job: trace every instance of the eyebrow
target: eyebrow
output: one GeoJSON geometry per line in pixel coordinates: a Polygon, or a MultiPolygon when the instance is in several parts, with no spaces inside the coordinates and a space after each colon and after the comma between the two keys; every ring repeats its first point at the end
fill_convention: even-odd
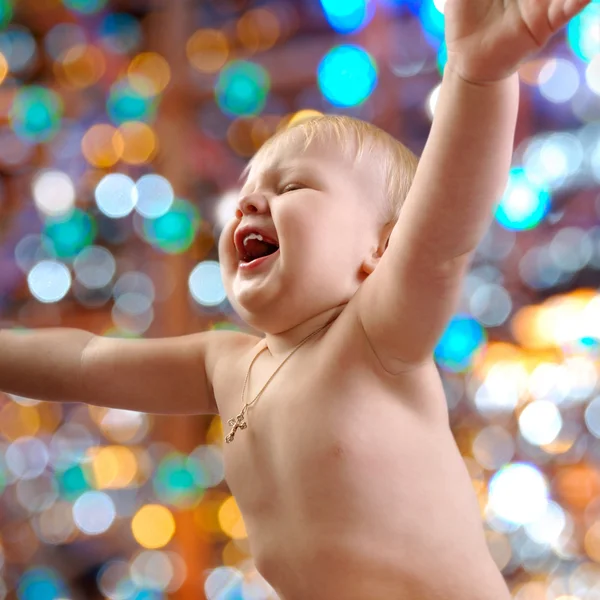
{"type": "MultiPolygon", "coordinates": [[[[277,177],[298,169],[298,165],[290,165],[288,166],[285,165],[281,166],[275,166],[269,167],[265,169],[260,173],[259,180],[272,180],[277,177]]],[[[238,182],[241,182],[242,178],[249,175],[249,170],[250,169],[246,168],[238,180],[238,182]]],[[[245,182],[242,186],[240,193],[247,183],[247,178],[245,182]]]]}

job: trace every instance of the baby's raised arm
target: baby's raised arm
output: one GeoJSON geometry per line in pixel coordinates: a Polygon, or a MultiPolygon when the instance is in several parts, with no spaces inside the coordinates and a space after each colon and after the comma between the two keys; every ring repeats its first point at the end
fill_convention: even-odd
{"type": "Polygon", "coordinates": [[[506,186],[511,162],[519,96],[518,67],[522,60],[542,48],[555,32],[588,5],[592,0],[447,0],[445,8],[448,60],[441,86],[432,128],[411,187],[389,240],[389,244],[376,270],[361,287],[359,294],[360,321],[372,347],[388,371],[395,373],[430,362],[435,347],[458,303],[463,279],[473,254],[493,219],[494,209],[506,186]]]}
{"type": "Polygon", "coordinates": [[[82,330],[65,328],[51,328],[26,331],[0,330],[0,391],[45,401],[80,402],[92,405],[161,414],[218,414],[212,388],[212,376],[219,356],[223,355],[229,339],[236,332],[209,331],[178,337],[154,339],[125,339],[97,336],[82,330]]]}

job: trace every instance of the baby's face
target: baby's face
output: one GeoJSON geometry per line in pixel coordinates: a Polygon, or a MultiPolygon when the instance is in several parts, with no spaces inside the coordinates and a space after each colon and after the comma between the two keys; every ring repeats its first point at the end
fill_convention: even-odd
{"type": "Polygon", "coordinates": [[[241,191],[235,217],[225,227],[219,240],[219,255],[223,280],[230,301],[238,314],[250,325],[264,332],[274,334],[287,330],[329,309],[349,301],[366,275],[362,270],[362,263],[377,247],[378,234],[377,203],[372,197],[381,193],[381,184],[366,158],[355,165],[343,156],[337,144],[315,141],[303,152],[303,134],[291,130],[277,150],[270,150],[253,165],[241,191]],[[263,237],[276,241],[279,247],[275,253],[255,263],[247,261],[261,249],[260,244],[241,245],[248,232],[238,238],[236,247],[236,232],[245,225],[263,232],[263,237]]]}

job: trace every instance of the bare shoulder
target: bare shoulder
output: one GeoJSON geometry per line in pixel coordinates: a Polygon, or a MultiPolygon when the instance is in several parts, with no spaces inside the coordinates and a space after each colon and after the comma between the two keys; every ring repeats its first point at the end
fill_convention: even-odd
{"type": "Polygon", "coordinates": [[[212,407],[215,414],[219,414],[218,406],[214,394],[214,382],[217,374],[225,363],[234,364],[244,351],[248,351],[259,339],[258,337],[238,331],[226,330],[210,330],[201,334],[203,337],[203,355],[207,379],[212,398],[212,407]]]}
{"type": "Polygon", "coordinates": [[[373,345],[362,324],[355,302],[353,300],[339,317],[336,347],[338,352],[343,356],[343,360],[335,361],[345,365],[360,364],[361,368],[365,367],[381,383],[382,388],[395,395],[403,405],[433,423],[441,420],[447,424],[449,418],[448,407],[441,377],[432,352],[425,360],[412,364],[391,360],[384,360],[373,345]]]}

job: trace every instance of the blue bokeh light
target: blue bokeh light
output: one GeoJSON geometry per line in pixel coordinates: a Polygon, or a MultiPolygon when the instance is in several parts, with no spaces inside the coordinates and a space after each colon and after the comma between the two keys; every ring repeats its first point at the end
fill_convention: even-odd
{"type": "Polygon", "coordinates": [[[502,199],[496,209],[495,217],[502,226],[510,230],[527,230],[536,227],[548,213],[551,205],[551,197],[549,191],[541,185],[537,185],[530,181],[523,168],[516,168],[511,170],[507,187],[502,199]]]}
{"type": "Polygon", "coordinates": [[[377,85],[377,67],[375,61],[363,48],[353,45],[342,45],[333,48],[327,53],[318,66],[318,83],[322,93],[332,105],[346,107],[359,105],[369,97],[377,85]]]}
{"type": "Polygon", "coordinates": [[[487,335],[485,329],[470,315],[461,314],[456,316],[451,320],[436,347],[434,354],[436,362],[443,370],[457,373],[464,372],[470,368],[474,359],[487,342],[487,335]]]}
{"type": "Polygon", "coordinates": [[[224,113],[233,117],[240,116],[245,117],[256,116],[264,109],[270,88],[270,75],[262,66],[249,61],[237,60],[229,63],[221,70],[215,89],[216,102],[224,113]]]}
{"type": "Polygon", "coordinates": [[[445,15],[438,9],[433,0],[423,0],[419,12],[419,16],[425,36],[429,43],[436,47],[444,41],[445,23],[445,15]]]}
{"type": "Polygon", "coordinates": [[[372,0],[320,0],[325,15],[332,28],[338,32],[343,34],[354,33],[364,28],[371,20],[374,12],[372,0]]]}
{"type": "Polygon", "coordinates": [[[584,61],[589,63],[594,57],[600,53],[600,45],[598,42],[598,32],[600,29],[600,0],[595,0],[579,14],[571,20],[567,26],[566,34],[567,42],[575,54],[584,61]]]}

